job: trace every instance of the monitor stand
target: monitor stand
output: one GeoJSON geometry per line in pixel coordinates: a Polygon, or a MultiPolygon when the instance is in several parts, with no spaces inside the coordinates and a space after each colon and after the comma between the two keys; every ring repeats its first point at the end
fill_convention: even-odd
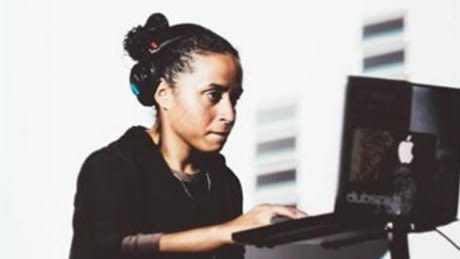
{"type": "Polygon", "coordinates": [[[408,224],[394,223],[395,224],[389,223],[387,227],[388,239],[390,248],[391,258],[394,259],[409,259],[408,236],[408,234],[411,230],[408,224]]]}

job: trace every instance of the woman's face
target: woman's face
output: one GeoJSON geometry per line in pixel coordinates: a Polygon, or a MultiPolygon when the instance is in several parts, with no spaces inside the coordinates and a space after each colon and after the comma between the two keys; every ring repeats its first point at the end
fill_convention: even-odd
{"type": "Polygon", "coordinates": [[[175,86],[171,93],[171,104],[167,111],[171,130],[176,141],[185,148],[207,152],[219,151],[225,143],[235,121],[236,117],[235,104],[241,93],[241,83],[239,79],[240,64],[233,56],[225,54],[214,54],[195,54],[191,63],[191,71],[187,71],[177,75],[175,86]]]}

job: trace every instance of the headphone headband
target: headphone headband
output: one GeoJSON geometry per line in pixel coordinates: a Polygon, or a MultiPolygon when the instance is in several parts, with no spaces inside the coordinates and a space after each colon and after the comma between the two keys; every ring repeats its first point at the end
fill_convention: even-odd
{"type": "Polygon", "coordinates": [[[153,54],[161,50],[162,48],[171,43],[199,32],[203,32],[205,29],[199,25],[193,24],[179,24],[173,26],[156,30],[152,30],[152,35],[148,51],[153,54]]]}

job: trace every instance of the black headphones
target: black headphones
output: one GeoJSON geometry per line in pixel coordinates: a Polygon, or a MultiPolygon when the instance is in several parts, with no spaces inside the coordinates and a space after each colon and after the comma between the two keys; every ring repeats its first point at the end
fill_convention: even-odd
{"type": "Polygon", "coordinates": [[[130,77],[130,85],[131,91],[135,94],[142,105],[149,107],[155,105],[154,95],[163,74],[163,69],[159,60],[155,59],[160,51],[172,43],[199,32],[203,32],[204,28],[195,24],[181,24],[153,31],[147,31],[146,41],[144,46],[148,48],[148,59],[139,61],[132,67],[130,77]]]}
{"type": "Polygon", "coordinates": [[[141,61],[134,65],[131,70],[130,80],[130,84],[131,90],[137,97],[137,98],[142,105],[147,106],[152,106],[156,103],[153,96],[158,85],[161,76],[158,72],[155,65],[152,63],[143,62],[141,61]]]}

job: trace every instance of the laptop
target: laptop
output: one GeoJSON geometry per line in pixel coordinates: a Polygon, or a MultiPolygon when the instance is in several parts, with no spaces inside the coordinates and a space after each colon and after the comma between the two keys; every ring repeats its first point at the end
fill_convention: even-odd
{"type": "Polygon", "coordinates": [[[308,243],[319,244],[326,247],[340,246],[350,242],[357,242],[386,237],[385,227],[389,222],[406,225],[414,232],[428,231],[456,220],[458,205],[460,166],[460,89],[447,87],[413,83],[406,81],[364,77],[350,76],[346,88],[338,190],[336,197],[334,211],[331,213],[277,223],[236,233],[232,235],[236,242],[261,246],[270,246],[302,240],[308,243]]]}

